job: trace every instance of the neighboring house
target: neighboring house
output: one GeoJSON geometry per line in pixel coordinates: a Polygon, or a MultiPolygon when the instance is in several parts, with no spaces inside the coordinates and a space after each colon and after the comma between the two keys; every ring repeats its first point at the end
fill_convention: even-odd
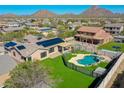
{"type": "Polygon", "coordinates": [[[6,28],[2,28],[1,32],[5,33],[6,32],[17,32],[22,30],[24,28],[22,27],[8,27],[6,28]]]}
{"type": "Polygon", "coordinates": [[[22,25],[18,22],[9,22],[5,25],[8,27],[20,27],[22,25]]]}
{"type": "Polygon", "coordinates": [[[82,23],[80,22],[75,22],[69,25],[69,27],[70,30],[75,30],[77,26],[78,27],[82,26],[82,23]]]}
{"type": "Polygon", "coordinates": [[[49,24],[50,26],[51,23],[49,19],[43,19],[42,24],[49,24]]]}
{"type": "Polygon", "coordinates": [[[114,24],[107,24],[104,26],[104,30],[109,33],[116,35],[117,35],[123,31],[124,29],[123,24],[115,23],[116,24],[112,23],[114,24]]]}
{"type": "Polygon", "coordinates": [[[63,42],[65,41],[60,38],[54,38],[52,39],[47,40],[43,40],[33,43],[25,43],[13,42],[9,42],[4,45],[5,49],[9,54],[11,56],[15,59],[22,62],[27,61],[43,60],[44,59],[50,57],[50,58],[58,56],[65,52],[67,52],[71,50],[71,45],[67,43],[63,42]]]}
{"type": "Polygon", "coordinates": [[[52,31],[52,28],[50,27],[41,27],[40,29],[39,27],[39,32],[47,32],[52,31]]]}
{"type": "Polygon", "coordinates": [[[24,26],[31,28],[35,28],[33,29],[38,28],[38,24],[33,23],[29,22],[24,24],[26,25],[24,26]]]}
{"type": "Polygon", "coordinates": [[[42,27],[40,28],[39,28],[38,32],[42,32],[43,35],[46,36],[50,33],[48,32],[54,32],[52,33],[56,35],[57,33],[57,29],[56,28],[46,27],[42,27]]]}
{"type": "Polygon", "coordinates": [[[77,31],[77,34],[73,37],[75,37],[75,40],[82,42],[93,44],[97,45],[100,44],[106,43],[112,40],[113,38],[110,34],[105,32],[102,28],[98,27],[91,27],[84,26],[80,27],[77,31]]]}
{"type": "Polygon", "coordinates": [[[3,21],[0,21],[0,28],[1,28],[5,27],[7,23],[3,21]]]}
{"type": "Polygon", "coordinates": [[[34,43],[42,40],[46,40],[46,39],[40,36],[28,35],[27,34],[24,38],[24,42],[29,43],[34,43]]]}
{"type": "Polygon", "coordinates": [[[96,21],[90,21],[89,20],[88,25],[100,25],[100,22],[96,21]]]}
{"type": "Polygon", "coordinates": [[[114,40],[115,42],[124,43],[124,36],[122,36],[118,35],[120,36],[114,36],[114,40]]]}

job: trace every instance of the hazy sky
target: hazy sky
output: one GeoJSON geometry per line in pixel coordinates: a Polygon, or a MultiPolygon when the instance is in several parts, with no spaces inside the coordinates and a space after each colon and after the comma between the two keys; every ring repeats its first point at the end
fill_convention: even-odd
{"type": "MultiPolygon", "coordinates": [[[[48,10],[58,14],[71,13],[78,14],[82,12],[91,7],[91,5],[0,5],[0,14],[12,13],[20,15],[26,15],[34,13],[39,10],[48,10]]],[[[104,8],[110,10],[115,13],[124,13],[124,5],[100,5],[101,8],[104,8]]]]}

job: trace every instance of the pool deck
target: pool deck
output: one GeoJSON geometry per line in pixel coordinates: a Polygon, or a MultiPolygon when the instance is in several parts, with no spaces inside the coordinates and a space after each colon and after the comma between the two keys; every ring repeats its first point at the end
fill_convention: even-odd
{"type": "MultiPolygon", "coordinates": [[[[70,59],[69,62],[74,64],[78,66],[82,66],[83,67],[88,65],[86,65],[80,64],[76,61],[83,58],[86,56],[90,55],[92,54],[74,54],[72,55],[77,55],[77,56],[70,59]]],[[[107,60],[109,62],[111,59],[110,58],[106,56],[98,55],[99,56],[104,58],[105,59],[101,61],[103,61],[107,60]]],[[[97,65],[99,62],[95,63],[92,65],[97,65]]]]}
{"type": "Polygon", "coordinates": [[[77,55],[77,56],[70,59],[69,62],[79,66],[83,66],[84,68],[85,65],[80,64],[76,61],[83,58],[88,55],[92,55],[90,54],[75,54],[73,55],[77,55]]]}

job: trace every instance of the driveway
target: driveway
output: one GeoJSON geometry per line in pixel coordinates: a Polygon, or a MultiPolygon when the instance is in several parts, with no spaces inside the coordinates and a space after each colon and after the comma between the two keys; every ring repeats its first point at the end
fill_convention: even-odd
{"type": "Polygon", "coordinates": [[[16,61],[12,59],[9,55],[0,55],[0,87],[3,86],[4,82],[8,79],[9,79],[10,75],[9,77],[9,73],[14,67],[15,69],[16,64],[17,65],[16,61]]]}
{"type": "Polygon", "coordinates": [[[0,76],[4,74],[9,73],[14,67],[15,69],[15,67],[17,64],[15,60],[13,59],[8,55],[1,55],[0,58],[0,76]]]}

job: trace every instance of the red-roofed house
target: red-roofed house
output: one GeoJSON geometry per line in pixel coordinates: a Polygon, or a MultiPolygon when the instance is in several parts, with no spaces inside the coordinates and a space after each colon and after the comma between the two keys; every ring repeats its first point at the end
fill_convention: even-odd
{"type": "Polygon", "coordinates": [[[78,41],[84,42],[97,45],[99,44],[103,44],[111,41],[113,38],[110,34],[106,32],[100,27],[92,27],[82,26],[84,27],[80,27],[77,31],[77,34],[75,35],[75,39],[78,41]]]}

